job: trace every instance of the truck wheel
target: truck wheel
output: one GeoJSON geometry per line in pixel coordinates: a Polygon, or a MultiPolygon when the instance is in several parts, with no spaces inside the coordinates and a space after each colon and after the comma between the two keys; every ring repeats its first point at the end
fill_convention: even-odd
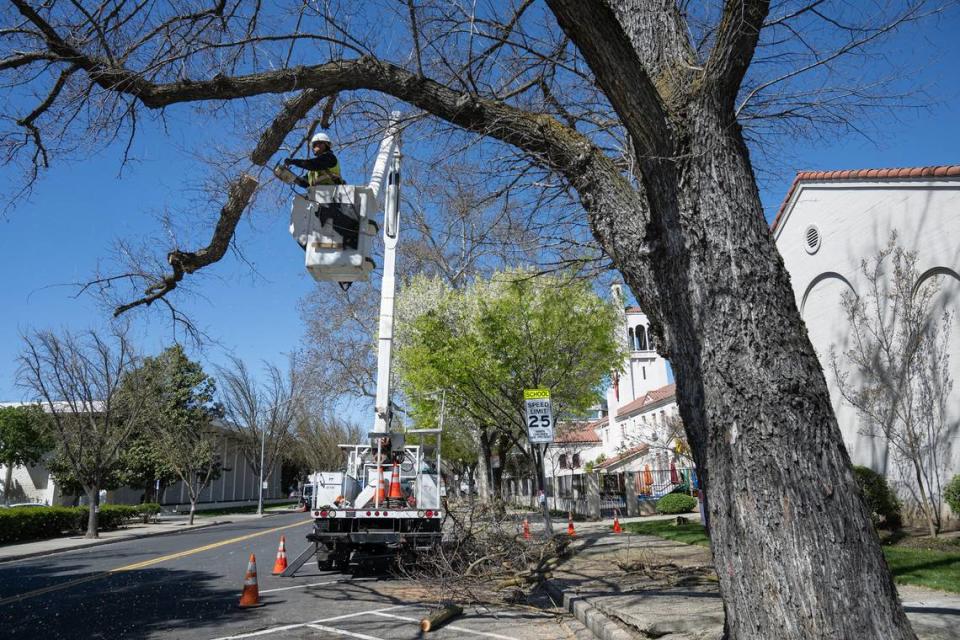
{"type": "Polygon", "coordinates": [[[322,571],[329,571],[333,570],[334,564],[333,560],[329,555],[323,560],[318,559],[318,569],[322,571]]]}

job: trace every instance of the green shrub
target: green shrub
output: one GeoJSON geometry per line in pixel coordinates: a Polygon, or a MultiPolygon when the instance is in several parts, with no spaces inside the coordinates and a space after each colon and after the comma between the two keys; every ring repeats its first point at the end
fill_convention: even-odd
{"type": "Polygon", "coordinates": [[[854,466],[853,470],[858,484],[863,494],[865,504],[871,513],[871,518],[875,526],[879,528],[895,530],[900,528],[902,521],[900,511],[901,505],[895,494],[888,485],[886,477],[864,466],[854,466]]]}
{"type": "Polygon", "coordinates": [[[138,515],[142,517],[142,521],[145,523],[152,521],[156,521],[156,517],[161,511],[161,506],[157,503],[145,503],[137,505],[138,515]]]}
{"type": "Polygon", "coordinates": [[[954,514],[960,516],[960,475],[955,475],[947,485],[944,491],[944,499],[950,507],[954,514]]]}
{"type": "Polygon", "coordinates": [[[6,544],[16,542],[54,537],[61,535],[65,531],[75,531],[79,513],[86,511],[75,507],[24,507],[18,508],[0,509],[0,543],[6,544]]]}
{"type": "MultiPolygon", "coordinates": [[[[78,532],[85,531],[87,526],[88,512],[87,507],[20,507],[18,508],[0,509],[0,544],[5,544],[57,537],[66,532],[78,532]]],[[[103,530],[114,529],[134,520],[159,512],[159,505],[109,505],[101,505],[98,521],[98,529],[103,530]]]]}
{"type": "Polygon", "coordinates": [[[656,509],[658,513],[665,514],[675,514],[686,513],[694,510],[697,506],[697,500],[688,495],[677,493],[671,493],[659,499],[656,504],[656,509]]]}
{"type": "MultiPolygon", "coordinates": [[[[105,530],[118,528],[131,521],[142,518],[139,508],[140,505],[121,505],[107,504],[100,507],[98,522],[99,528],[105,530]]],[[[86,527],[87,510],[84,507],[84,519],[82,528],[86,527]]]]}

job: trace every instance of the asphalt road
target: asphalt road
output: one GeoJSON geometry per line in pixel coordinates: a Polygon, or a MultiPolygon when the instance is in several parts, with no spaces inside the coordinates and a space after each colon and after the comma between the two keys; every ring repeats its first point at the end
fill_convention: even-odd
{"type": "MultiPolygon", "coordinates": [[[[286,535],[288,556],[291,560],[304,548],[309,519],[297,513],[129,541],[31,559],[0,564],[0,638],[36,638],[44,640],[80,638],[169,638],[200,639],[251,637],[273,640],[297,638],[418,639],[418,621],[430,608],[432,594],[415,583],[382,576],[352,576],[318,570],[315,563],[307,563],[293,579],[271,576],[280,535],[286,535]],[[243,610],[237,606],[249,554],[256,554],[263,607],[243,610]]],[[[429,634],[430,639],[476,638],[550,640],[572,637],[564,622],[532,610],[468,610],[465,615],[443,629],[429,634]]]]}

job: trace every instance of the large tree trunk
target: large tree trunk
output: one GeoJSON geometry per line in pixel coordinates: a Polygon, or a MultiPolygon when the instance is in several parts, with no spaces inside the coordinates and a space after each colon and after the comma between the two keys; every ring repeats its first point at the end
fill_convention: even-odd
{"type": "Polygon", "coordinates": [[[680,411],[707,495],[712,549],[726,611],[728,637],[742,640],[868,638],[891,640],[914,638],[859,492],[832,408],[826,382],[798,311],[788,276],[765,221],[748,154],[734,112],[737,90],[768,8],[764,2],[727,3],[710,60],[701,68],[686,41],[684,20],[671,1],[657,8],[646,2],[615,3],[617,14],[598,3],[547,0],[563,28],[579,46],[638,149],[635,173],[642,200],[634,211],[623,209],[620,189],[595,190],[609,178],[584,163],[582,172],[567,172],[590,215],[591,229],[622,273],[661,336],[660,352],[670,358],[677,382],[680,411]]]}
{"type": "Polygon", "coordinates": [[[899,602],[876,535],[860,496],[833,412],[824,376],[797,309],[789,278],[766,225],[744,142],[735,122],[716,115],[722,111],[707,100],[692,105],[686,122],[689,148],[678,150],[682,160],[657,174],[674,178],[652,185],[659,213],[653,226],[663,252],[654,261],[660,297],[671,301],[662,307],[669,355],[677,379],[680,410],[707,493],[713,554],[723,593],[730,637],[767,639],[775,628],[777,638],[915,638],[899,602]]]}

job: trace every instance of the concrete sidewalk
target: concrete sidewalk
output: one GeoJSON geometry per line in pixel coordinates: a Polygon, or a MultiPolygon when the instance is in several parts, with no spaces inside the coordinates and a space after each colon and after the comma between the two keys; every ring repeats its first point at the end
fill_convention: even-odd
{"type": "MultiPolygon", "coordinates": [[[[601,523],[576,523],[578,537],[572,545],[573,555],[555,570],[547,586],[553,598],[603,640],[661,637],[671,640],[718,640],[722,637],[724,614],[710,552],[707,548],[654,537],[624,533],[617,535],[609,531],[612,521],[601,523]]],[[[960,640],[960,595],[905,585],[898,589],[909,618],[920,640],[960,640]]]]}
{"type": "MultiPolygon", "coordinates": [[[[149,524],[132,523],[118,529],[99,532],[99,538],[93,539],[86,538],[82,535],[62,537],[0,546],[0,563],[109,544],[126,540],[179,533],[185,531],[262,518],[256,514],[225,514],[220,516],[206,517],[197,516],[193,525],[188,524],[189,516],[178,514],[161,514],[158,522],[149,524]]],[[[264,511],[264,517],[294,512],[289,510],[264,511]]]]}

